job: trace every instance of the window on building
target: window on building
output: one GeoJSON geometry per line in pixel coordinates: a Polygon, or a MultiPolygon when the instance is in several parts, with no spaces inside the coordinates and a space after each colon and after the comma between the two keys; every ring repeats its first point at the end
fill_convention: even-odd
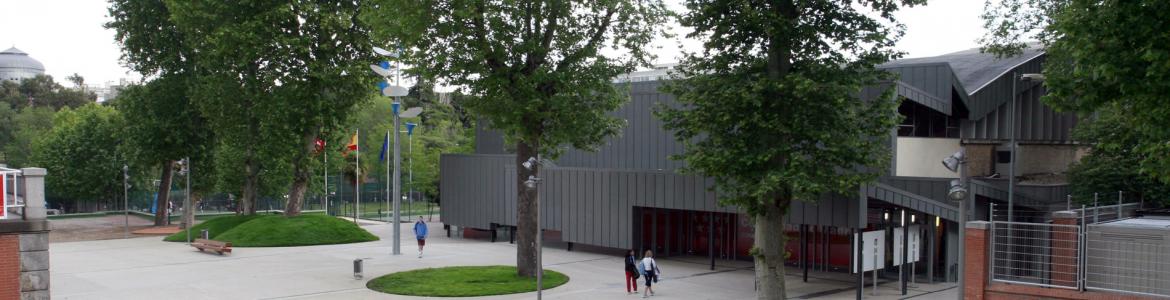
{"type": "Polygon", "coordinates": [[[1009,151],[997,151],[996,154],[996,162],[1000,164],[1004,164],[1011,163],[1011,152],[1009,151]]]}
{"type": "Polygon", "coordinates": [[[946,115],[920,104],[907,99],[904,99],[898,109],[899,114],[904,118],[898,126],[897,132],[898,136],[911,137],[928,137],[951,138],[959,138],[959,120],[954,117],[946,115]]]}

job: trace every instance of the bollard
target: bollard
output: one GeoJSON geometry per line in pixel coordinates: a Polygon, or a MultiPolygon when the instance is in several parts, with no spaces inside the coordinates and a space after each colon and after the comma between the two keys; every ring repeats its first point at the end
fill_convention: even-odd
{"type": "Polygon", "coordinates": [[[359,259],[354,259],[353,264],[353,270],[354,274],[353,275],[355,280],[361,280],[363,277],[362,273],[363,271],[363,259],[361,258],[357,258],[359,259]]]}
{"type": "Polygon", "coordinates": [[[202,229],[200,233],[202,239],[209,239],[209,229],[202,229]]]}

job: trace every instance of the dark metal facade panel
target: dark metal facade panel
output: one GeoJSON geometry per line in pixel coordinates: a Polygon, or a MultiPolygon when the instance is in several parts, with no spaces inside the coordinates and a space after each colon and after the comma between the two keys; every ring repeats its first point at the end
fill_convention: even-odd
{"type": "MultiPolygon", "coordinates": [[[[1044,87],[1036,84],[1025,85],[1021,83],[1021,88],[1028,88],[1021,92],[1017,105],[1018,110],[1017,119],[1018,128],[1017,140],[1023,143],[1067,143],[1072,141],[1071,133],[1073,128],[1078,124],[1078,118],[1075,113],[1067,112],[1057,112],[1039,99],[1046,93],[1044,87]]],[[[962,138],[970,140],[1004,141],[1011,139],[1011,101],[1005,101],[993,110],[987,113],[980,119],[962,122],[962,138]]]]}
{"type": "MultiPolygon", "coordinates": [[[[982,88],[970,95],[968,103],[969,115],[971,119],[981,119],[985,114],[989,113],[997,108],[1002,104],[1009,101],[1012,96],[1012,82],[1013,78],[1018,79],[1021,74],[1041,72],[1045,56],[1041,55],[1001,74],[982,88]]],[[[1027,83],[1020,81],[1017,84],[1016,93],[1022,93],[1027,83]]]]}
{"type": "MultiPolygon", "coordinates": [[[[949,65],[945,63],[931,63],[927,64],[920,64],[883,68],[885,70],[895,74],[898,76],[897,80],[914,89],[918,92],[925,93],[934,99],[946,101],[949,105],[953,83],[951,80],[954,76],[949,65]]],[[[921,103],[924,105],[934,108],[930,103],[921,103]]],[[[949,108],[944,112],[949,113],[949,108]]]]}
{"type": "MultiPolygon", "coordinates": [[[[556,161],[557,166],[607,169],[611,168],[653,170],[677,170],[685,164],[681,161],[671,160],[669,156],[681,153],[684,146],[674,138],[673,133],[663,128],[663,122],[653,115],[658,105],[679,106],[673,95],[659,92],[660,82],[637,82],[630,87],[630,101],[609,115],[626,121],[625,126],[618,135],[607,138],[595,153],[571,148],[566,150],[556,161]]],[[[476,154],[504,154],[507,147],[499,131],[488,129],[485,122],[480,122],[476,134],[476,154]]]]}

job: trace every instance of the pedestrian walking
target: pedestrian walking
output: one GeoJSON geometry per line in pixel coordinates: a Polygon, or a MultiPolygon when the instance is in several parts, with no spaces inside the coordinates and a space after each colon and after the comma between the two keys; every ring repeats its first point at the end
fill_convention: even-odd
{"type": "Polygon", "coordinates": [[[643,272],[645,276],[645,285],[646,287],[642,297],[643,298],[654,295],[652,287],[652,283],[656,283],[660,272],[655,260],[654,259],[652,250],[646,250],[642,259],[640,268],[643,272]]]}
{"type": "Polygon", "coordinates": [[[638,280],[640,276],[640,272],[638,271],[636,253],[633,249],[629,250],[624,260],[625,269],[625,274],[627,294],[636,294],[637,292],[638,280]]]}
{"type": "Polygon", "coordinates": [[[425,240],[428,233],[428,229],[426,224],[422,216],[419,216],[418,219],[414,225],[414,232],[415,232],[418,245],[418,258],[422,258],[423,254],[423,250],[425,245],[425,240]]]}

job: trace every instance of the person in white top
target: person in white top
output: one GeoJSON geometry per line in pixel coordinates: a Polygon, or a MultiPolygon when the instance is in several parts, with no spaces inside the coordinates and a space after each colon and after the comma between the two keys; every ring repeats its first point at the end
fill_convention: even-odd
{"type": "Polygon", "coordinates": [[[652,250],[646,250],[641,264],[645,275],[645,289],[642,298],[654,295],[652,287],[652,283],[656,282],[659,274],[659,269],[654,259],[652,250]]]}

